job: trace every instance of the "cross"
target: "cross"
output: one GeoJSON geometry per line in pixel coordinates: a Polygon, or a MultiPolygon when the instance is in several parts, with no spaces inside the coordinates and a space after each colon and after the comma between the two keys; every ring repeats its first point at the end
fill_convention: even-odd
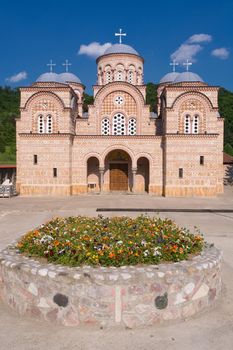
{"type": "Polygon", "coordinates": [[[115,36],[119,36],[119,43],[122,44],[122,36],[126,36],[127,34],[126,33],[122,33],[122,29],[121,28],[119,29],[120,33],[115,33],[115,36]]]}
{"type": "Polygon", "coordinates": [[[50,72],[54,71],[53,70],[53,66],[56,66],[56,64],[52,62],[52,59],[50,59],[50,63],[47,64],[47,66],[50,66],[50,72]]]}
{"type": "Polygon", "coordinates": [[[189,66],[193,65],[192,64],[192,62],[189,62],[188,58],[186,62],[187,63],[183,63],[184,66],[186,66],[186,70],[189,71],[189,66]]]}
{"type": "Polygon", "coordinates": [[[174,60],[170,63],[170,66],[173,66],[173,72],[175,72],[176,68],[177,65],[178,67],[179,63],[174,60]]]}
{"type": "Polygon", "coordinates": [[[65,69],[67,73],[68,71],[69,66],[73,65],[72,64],[68,62],[67,58],[65,61],[66,62],[61,64],[64,66],[65,66],[65,69]]]}

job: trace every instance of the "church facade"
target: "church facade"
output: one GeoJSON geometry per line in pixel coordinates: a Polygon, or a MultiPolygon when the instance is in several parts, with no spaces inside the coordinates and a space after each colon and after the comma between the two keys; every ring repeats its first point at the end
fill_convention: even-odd
{"type": "Polygon", "coordinates": [[[17,189],[21,195],[76,195],[88,193],[117,192],[147,193],[159,196],[214,196],[223,192],[223,120],[218,113],[218,87],[208,85],[196,74],[188,71],[182,73],[172,72],[165,75],[161,80],[158,86],[157,113],[150,112],[150,106],[146,104],[146,87],[143,81],[143,59],[133,47],[121,43],[113,45],[105,51],[103,55],[97,58],[97,83],[94,87],[94,103],[88,106],[88,112],[83,112],[84,86],[77,76],[69,72],[58,74],[51,72],[43,74],[30,86],[21,88],[21,114],[17,121],[17,189]]]}

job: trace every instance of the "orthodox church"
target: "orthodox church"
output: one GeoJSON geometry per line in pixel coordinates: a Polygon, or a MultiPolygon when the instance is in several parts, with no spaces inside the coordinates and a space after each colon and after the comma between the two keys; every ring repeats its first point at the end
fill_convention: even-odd
{"type": "Polygon", "coordinates": [[[181,73],[175,72],[176,62],[172,62],[174,70],[162,77],[158,86],[157,109],[156,113],[150,111],[150,106],[146,104],[146,86],[143,81],[144,58],[132,47],[122,43],[121,37],[125,34],[119,31],[120,42],[111,46],[96,60],[97,68],[97,83],[93,87],[94,103],[88,106],[88,112],[83,111],[84,91],[85,87],[78,77],[68,71],[69,62],[65,63],[66,73],[57,74],[52,71],[54,63],[50,63],[50,72],[42,74],[33,85],[21,88],[21,114],[17,121],[17,190],[22,195],[76,195],[88,193],[130,192],[135,193],[146,193],[159,196],[214,196],[223,192],[223,120],[218,113],[218,87],[209,85],[198,75],[189,71],[190,62],[186,63],[187,71],[181,73]]]}

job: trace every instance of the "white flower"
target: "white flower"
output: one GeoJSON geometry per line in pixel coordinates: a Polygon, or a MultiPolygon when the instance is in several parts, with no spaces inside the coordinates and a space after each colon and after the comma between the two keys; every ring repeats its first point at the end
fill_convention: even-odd
{"type": "Polygon", "coordinates": [[[142,240],[141,243],[142,246],[146,246],[147,244],[148,243],[144,240],[142,240]]]}
{"type": "Polygon", "coordinates": [[[153,255],[156,256],[161,256],[161,252],[159,251],[160,249],[160,247],[155,247],[154,250],[153,255]]]}
{"type": "Polygon", "coordinates": [[[43,244],[51,242],[51,241],[55,239],[51,236],[49,235],[45,235],[40,239],[40,243],[43,244]]]}
{"type": "Polygon", "coordinates": [[[124,241],[119,240],[121,241],[117,241],[117,244],[121,245],[123,242],[124,241]]]}
{"type": "Polygon", "coordinates": [[[147,250],[146,250],[143,252],[144,256],[148,256],[149,255],[149,251],[147,250]]]}

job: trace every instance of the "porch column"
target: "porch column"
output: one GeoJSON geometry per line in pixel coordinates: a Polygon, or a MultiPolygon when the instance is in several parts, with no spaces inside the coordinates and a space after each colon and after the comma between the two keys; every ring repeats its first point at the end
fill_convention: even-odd
{"type": "Polygon", "coordinates": [[[132,192],[135,192],[135,190],[136,176],[137,168],[132,168],[132,192]]]}
{"type": "Polygon", "coordinates": [[[104,191],[103,190],[104,180],[104,168],[100,167],[99,166],[100,178],[100,192],[104,191]]]}

